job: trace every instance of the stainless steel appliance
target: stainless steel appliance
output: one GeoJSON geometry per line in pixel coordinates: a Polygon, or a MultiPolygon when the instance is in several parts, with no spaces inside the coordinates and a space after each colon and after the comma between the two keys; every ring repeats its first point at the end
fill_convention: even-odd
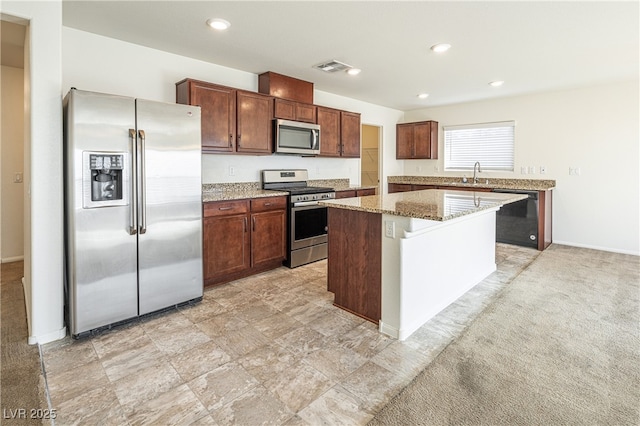
{"type": "Polygon", "coordinates": [[[71,334],[76,338],[96,330],[142,315],[203,298],[200,112],[199,107],[163,103],[71,89],[64,101],[65,193],[65,223],[67,315],[71,334]]]}
{"type": "Polygon", "coordinates": [[[292,268],[327,258],[327,208],[319,205],[318,201],[336,198],[334,188],[307,186],[308,171],[303,169],[296,169],[292,170],[262,170],[262,188],[289,192],[288,229],[288,250],[285,265],[292,268]]]}
{"type": "Polygon", "coordinates": [[[314,156],[319,154],[320,150],[320,126],[316,124],[292,121],[288,120],[274,119],[275,139],[275,152],[285,154],[296,154],[306,156],[314,156]]]}
{"type": "Polygon", "coordinates": [[[508,190],[496,189],[492,192],[526,194],[529,198],[512,203],[503,205],[496,213],[496,241],[499,242],[534,248],[538,248],[538,227],[539,223],[538,212],[538,191],[512,190],[508,190]]]}

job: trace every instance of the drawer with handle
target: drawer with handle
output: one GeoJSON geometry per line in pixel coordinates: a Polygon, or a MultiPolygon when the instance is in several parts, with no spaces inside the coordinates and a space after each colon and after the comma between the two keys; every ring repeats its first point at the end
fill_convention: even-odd
{"type": "Polygon", "coordinates": [[[251,199],[251,212],[258,212],[265,211],[282,209],[286,209],[287,203],[287,198],[283,196],[277,196],[271,197],[259,198],[251,199]]]}
{"type": "Polygon", "coordinates": [[[249,200],[243,199],[244,200],[224,201],[220,201],[210,202],[204,203],[204,217],[221,216],[227,215],[248,213],[250,207],[249,200]]]}

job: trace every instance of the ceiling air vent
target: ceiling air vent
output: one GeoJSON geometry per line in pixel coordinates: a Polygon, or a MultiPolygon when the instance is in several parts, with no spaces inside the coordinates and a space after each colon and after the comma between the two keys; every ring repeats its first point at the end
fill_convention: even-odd
{"type": "Polygon", "coordinates": [[[343,71],[352,68],[351,66],[336,60],[333,60],[325,62],[316,65],[313,67],[325,72],[334,73],[334,72],[343,71]]]}

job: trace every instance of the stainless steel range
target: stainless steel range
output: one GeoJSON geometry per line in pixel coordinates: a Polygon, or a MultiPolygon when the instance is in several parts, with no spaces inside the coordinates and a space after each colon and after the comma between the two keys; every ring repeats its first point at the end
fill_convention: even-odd
{"type": "Polygon", "coordinates": [[[334,188],[307,186],[308,171],[304,169],[294,169],[290,170],[262,170],[262,189],[284,191],[289,193],[288,229],[288,250],[285,265],[292,268],[320,260],[325,259],[328,253],[327,244],[327,208],[319,205],[319,201],[336,198],[334,188]]]}

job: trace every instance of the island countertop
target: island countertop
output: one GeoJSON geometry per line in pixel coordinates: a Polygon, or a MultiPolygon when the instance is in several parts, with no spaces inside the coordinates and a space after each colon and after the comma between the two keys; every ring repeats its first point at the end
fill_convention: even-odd
{"type": "Polygon", "coordinates": [[[467,177],[468,182],[464,183],[462,176],[453,176],[449,177],[441,176],[389,176],[387,182],[391,184],[402,184],[429,185],[468,188],[509,189],[518,190],[529,190],[544,191],[556,188],[556,181],[547,179],[530,179],[486,178],[483,176],[479,177],[478,182],[474,184],[471,177],[467,177]]]}
{"type": "Polygon", "coordinates": [[[330,207],[373,213],[386,214],[405,217],[438,221],[445,221],[474,213],[479,211],[493,208],[527,198],[526,194],[520,194],[447,190],[433,190],[425,190],[340,199],[321,201],[320,204],[330,207]]]}

